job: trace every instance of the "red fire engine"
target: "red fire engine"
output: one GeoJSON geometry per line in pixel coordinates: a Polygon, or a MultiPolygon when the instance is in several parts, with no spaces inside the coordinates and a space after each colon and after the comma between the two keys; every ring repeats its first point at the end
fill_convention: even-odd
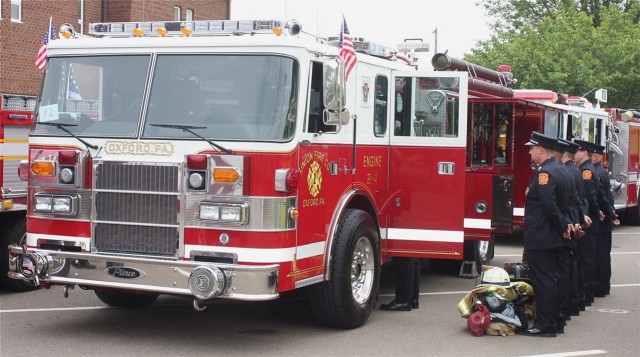
{"type": "Polygon", "coordinates": [[[8,251],[3,248],[11,244],[19,243],[25,233],[26,215],[26,203],[27,191],[26,182],[20,180],[18,176],[19,161],[27,159],[29,127],[31,123],[32,116],[36,101],[36,97],[0,93],[1,100],[0,105],[0,200],[2,204],[0,208],[0,256],[0,287],[8,288],[14,290],[31,290],[33,285],[8,278],[8,251]]]}
{"type": "MultiPolygon", "coordinates": [[[[374,307],[382,263],[395,256],[430,258],[432,265],[474,261],[477,269],[493,257],[493,234],[511,232],[514,207],[518,210],[519,182],[532,173],[524,144],[531,130],[546,130],[546,120],[557,123],[565,109],[516,97],[508,87],[509,74],[492,71],[471,76],[464,70],[434,66],[438,71],[421,72],[372,42],[355,41],[358,63],[345,82],[344,65],[333,42],[301,35],[299,23],[272,21],[198,21],[192,22],[92,23],[90,33],[101,38],[75,38],[67,25],[59,40],[50,41],[48,66],[29,139],[29,158],[20,173],[29,181],[26,244],[10,246],[10,277],[43,286],[64,285],[65,296],[74,285],[93,290],[106,305],[139,306],[152,303],[161,293],[190,297],[197,310],[209,299],[269,300],[291,290],[306,287],[314,315],[325,324],[347,328],[363,325],[374,307]]],[[[433,63],[456,63],[446,56],[435,55],[433,63]]]]}

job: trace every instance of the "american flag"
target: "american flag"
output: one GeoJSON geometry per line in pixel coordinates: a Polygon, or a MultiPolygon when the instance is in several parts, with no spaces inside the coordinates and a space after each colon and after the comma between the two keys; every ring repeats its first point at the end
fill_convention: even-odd
{"type": "Polygon", "coordinates": [[[70,63],[69,72],[69,79],[68,84],[67,99],[78,100],[82,100],[79,90],[75,77],[73,67],[70,63]]]}
{"type": "Polygon", "coordinates": [[[49,41],[55,39],[55,32],[51,23],[44,37],[35,60],[35,64],[42,72],[46,68],[47,56],[47,45],[49,41]]]}
{"type": "Polygon", "coordinates": [[[343,24],[342,24],[339,42],[339,46],[340,50],[339,54],[343,59],[345,63],[345,68],[346,72],[345,76],[345,80],[347,79],[351,71],[355,66],[357,62],[357,59],[352,40],[347,26],[346,21],[343,16],[343,24]]]}

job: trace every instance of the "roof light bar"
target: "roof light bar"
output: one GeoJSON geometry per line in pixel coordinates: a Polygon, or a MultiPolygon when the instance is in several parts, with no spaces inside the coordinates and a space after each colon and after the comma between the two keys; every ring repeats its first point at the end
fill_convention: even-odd
{"type": "Polygon", "coordinates": [[[143,30],[146,36],[160,36],[157,32],[158,28],[163,28],[167,30],[167,36],[184,36],[183,28],[191,31],[191,36],[214,35],[219,35],[239,33],[272,33],[273,29],[277,27],[282,27],[281,21],[273,20],[210,20],[206,21],[175,21],[153,22],[123,22],[101,23],[91,23],[89,27],[89,33],[96,36],[117,37],[133,37],[133,30],[137,28],[143,30]]]}
{"type": "MultiPolygon", "coordinates": [[[[354,38],[353,41],[354,48],[356,52],[363,53],[374,56],[379,57],[388,57],[391,53],[391,48],[386,46],[375,43],[370,41],[366,41],[362,38],[354,38]]],[[[339,37],[328,37],[328,44],[335,46],[339,46],[339,37]]]]}

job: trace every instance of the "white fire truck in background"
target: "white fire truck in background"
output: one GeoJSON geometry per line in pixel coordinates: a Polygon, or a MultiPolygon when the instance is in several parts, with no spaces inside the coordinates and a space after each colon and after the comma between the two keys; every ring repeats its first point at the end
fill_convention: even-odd
{"type": "Polygon", "coordinates": [[[8,278],[8,251],[4,248],[13,243],[19,243],[25,233],[27,184],[18,178],[18,171],[19,161],[27,159],[28,145],[28,136],[33,112],[37,97],[0,93],[0,203],[0,287],[21,291],[33,289],[33,284],[26,283],[8,278]]]}
{"type": "Polygon", "coordinates": [[[381,264],[393,257],[427,257],[433,263],[465,260],[487,264],[493,255],[492,234],[501,229],[508,233],[513,223],[513,165],[525,165],[531,176],[529,161],[515,158],[522,153],[519,133],[542,128],[547,113],[563,113],[563,109],[515,97],[505,81],[489,85],[470,80],[467,71],[419,71],[378,44],[355,40],[358,62],[345,82],[345,68],[335,43],[302,34],[298,22],[260,21],[197,21],[193,22],[93,23],[89,32],[102,38],[73,38],[70,27],[48,47],[48,65],[29,140],[29,158],[20,171],[29,182],[26,242],[10,246],[9,277],[43,286],[64,285],[65,297],[73,286],[93,290],[104,303],[115,306],[141,306],[153,303],[161,293],[189,297],[198,311],[209,299],[268,300],[295,289],[306,288],[312,313],[324,324],[350,329],[365,323],[377,300],[381,264]],[[536,118],[531,125],[520,125],[519,118],[536,118]]]}

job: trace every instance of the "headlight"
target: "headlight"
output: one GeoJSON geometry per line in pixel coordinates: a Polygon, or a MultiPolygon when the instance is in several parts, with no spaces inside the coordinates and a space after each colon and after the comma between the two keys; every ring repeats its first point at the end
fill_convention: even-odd
{"type": "Polygon", "coordinates": [[[70,214],[72,211],[72,203],[71,197],[58,196],[54,196],[56,197],[53,197],[53,212],[55,213],[70,214]]]}
{"type": "Polygon", "coordinates": [[[77,210],[78,203],[78,197],[69,195],[58,195],[40,194],[36,194],[34,198],[34,211],[41,213],[48,213],[70,215],[75,215],[77,210]]]}
{"type": "Polygon", "coordinates": [[[52,212],[53,198],[50,196],[40,196],[36,195],[35,198],[35,206],[34,210],[37,212],[43,212],[48,213],[52,212]]]}
{"type": "Polygon", "coordinates": [[[209,220],[218,221],[220,218],[220,206],[216,205],[201,204],[200,206],[199,215],[200,220],[209,220]]]}
{"type": "Polygon", "coordinates": [[[226,222],[240,222],[242,217],[241,213],[242,211],[240,206],[222,206],[221,209],[221,221],[226,222]]]}
{"type": "Polygon", "coordinates": [[[245,203],[227,203],[201,202],[199,208],[199,219],[202,220],[215,221],[221,223],[238,223],[243,224],[247,223],[249,214],[249,205],[245,203]]]}

